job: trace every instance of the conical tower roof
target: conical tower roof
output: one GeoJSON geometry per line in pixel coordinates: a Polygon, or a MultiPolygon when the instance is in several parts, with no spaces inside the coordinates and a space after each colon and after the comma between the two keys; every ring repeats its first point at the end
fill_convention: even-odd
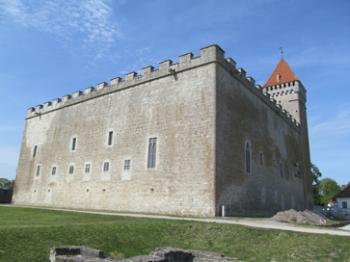
{"type": "Polygon", "coordinates": [[[293,81],[298,80],[298,78],[289,66],[287,62],[286,62],[284,58],[281,58],[281,59],[274,70],[269,78],[265,84],[264,87],[280,84],[293,81]]]}

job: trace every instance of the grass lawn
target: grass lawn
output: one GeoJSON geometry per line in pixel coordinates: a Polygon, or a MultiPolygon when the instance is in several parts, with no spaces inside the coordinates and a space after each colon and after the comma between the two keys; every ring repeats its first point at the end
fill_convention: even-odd
{"type": "Polygon", "coordinates": [[[258,229],[235,225],[229,225],[199,222],[130,218],[46,210],[6,207],[0,206],[0,261],[48,261],[49,248],[58,245],[84,245],[103,250],[106,255],[117,257],[127,257],[146,254],[161,246],[167,246],[190,249],[205,250],[223,253],[227,256],[235,257],[245,261],[350,261],[350,237],[319,235],[274,230],[258,229]]]}

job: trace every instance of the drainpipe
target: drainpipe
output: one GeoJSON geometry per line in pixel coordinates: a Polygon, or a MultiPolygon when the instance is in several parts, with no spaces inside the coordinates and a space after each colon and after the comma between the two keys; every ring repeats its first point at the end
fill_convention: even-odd
{"type": "Polygon", "coordinates": [[[222,217],[225,217],[225,207],[223,204],[221,207],[221,211],[222,217]]]}

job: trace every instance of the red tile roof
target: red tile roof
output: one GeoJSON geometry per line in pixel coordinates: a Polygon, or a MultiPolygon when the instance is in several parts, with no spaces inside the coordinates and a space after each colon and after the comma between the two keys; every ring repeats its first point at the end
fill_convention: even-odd
{"type": "Polygon", "coordinates": [[[334,197],[334,199],[339,198],[346,198],[350,197],[350,182],[343,190],[334,197]]]}
{"type": "Polygon", "coordinates": [[[293,81],[298,80],[298,78],[289,66],[287,62],[282,58],[281,59],[274,70],[269,78],[265,84],[264,87],[275,85],[279,84],[293,81]]]}

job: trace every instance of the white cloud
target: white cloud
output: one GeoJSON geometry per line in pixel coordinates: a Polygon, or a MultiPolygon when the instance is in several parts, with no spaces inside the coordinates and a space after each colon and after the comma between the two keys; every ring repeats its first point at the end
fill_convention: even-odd
{"type": "Polygon", "coordinates": [[[350,104],[343,104],[331,111],[326,113],[327,115],[331,114],[330,117],[322,114],[321,110],[316,108],[311,111],[314,111],[312,118],[310,118],[309,132],[310,136],[311,152],[312,161],[320,167],[324,177],[331,177],[343,184],[348,183],[349,158],[350,154],[350,104]]]}
{"type": "Polygon", "coordinates": [[[350,108],[346,106],[342,106],[338,111],[332,118],[320,121],[319,122],[320,118],[315,118],[319,121],[314,123],[310,126],[310,134],[314,139],[325,138],[342,138],[350,135],[350,108]]]}
{"type": "Polygon", "coordinates": [[[97,58],[102,57],[108,49],[112,47],[116,40],[122,37],[119,27],[113,19],[113,11],[108,0],[67,0],[63,1],[57,0],[50,0],[37,2],[29,0],[0,0],[0,16],[4,21],[10,20],[24,27],[33,28],[39,31],[53,34],[67,40],[81,36],[84,45],[95,49],[97,58]]]}

